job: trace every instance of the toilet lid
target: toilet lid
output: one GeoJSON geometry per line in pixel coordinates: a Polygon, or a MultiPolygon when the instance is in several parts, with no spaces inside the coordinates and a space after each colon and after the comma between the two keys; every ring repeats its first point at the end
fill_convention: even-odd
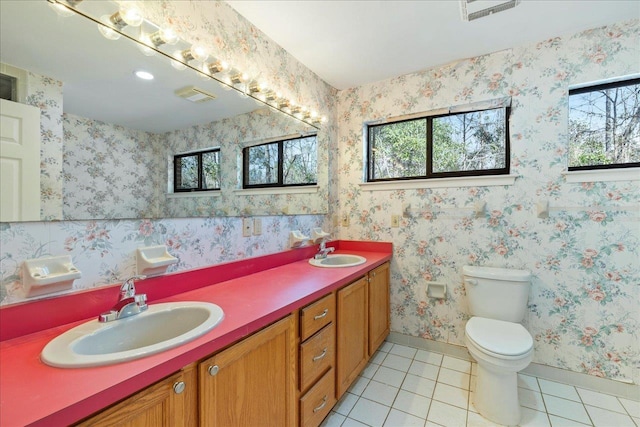
{"type": "Polygon", "coordinates": [[[508,356],[516,356],[524,354],[531,350],[533,346],[533,340],[530,334],[521,324],[479,317],[473,317],[467,322],[465,330],[468,338],[480,347],[493,353],[508,356]]]}

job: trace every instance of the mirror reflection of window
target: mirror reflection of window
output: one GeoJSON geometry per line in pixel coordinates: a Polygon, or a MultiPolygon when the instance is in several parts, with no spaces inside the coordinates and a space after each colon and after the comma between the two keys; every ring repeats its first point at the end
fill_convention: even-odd
{"type": "Polygon", "coordinates": [[[0,99],[3,99],[11,101],[17,102],[17,78],[3,74],[0,74],[0,99]]]}
{"type": "Polygon", "coordinates": [[[220,190],[220,149],[217,148],[199,152],[176,155],[174,157],[174,191],[179,192],[220,190]]]}
{"type": "Polygon", "coordinates": [[[302,185],[315,185],[317,181],[317,134],[293,138],[243,148],[243,163],[244,167],[243,178],[243,188],[280,187],[302,185]]]}

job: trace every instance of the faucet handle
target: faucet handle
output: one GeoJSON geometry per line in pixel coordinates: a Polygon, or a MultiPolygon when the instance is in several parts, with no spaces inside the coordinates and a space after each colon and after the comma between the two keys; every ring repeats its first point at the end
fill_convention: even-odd
{"type": "Polygon", "coordinates": [[[134,282],[134,280],[141,280],[146,279],[146,275],[135,275],[125,280],[121,286],[120,293],[121,299],[134,297],[136,292],[134,282]]]}

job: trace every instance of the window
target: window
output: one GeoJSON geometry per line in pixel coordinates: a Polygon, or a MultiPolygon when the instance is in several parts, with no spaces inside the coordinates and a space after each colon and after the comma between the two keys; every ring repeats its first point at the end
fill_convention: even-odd
{"type": "Polygon", "coordinates": [[[414,179],[509,174],[509,135],[508,126],[509,106],[476,111],[451,113],[401,121],[367,126],[367,147],[368,155],[367,178],[368,182],[400,179],[414,179]]]}
{"type": "Polygon", "coordinates": [[[580,170],[634,167],[640,166],[640,78],[629,80],[569,90],[569,170],[580,170]]]}
{"type": "Polygon", "coordinates": [[[302,137],[272,142],[244,148],[243,155],[244,172],[243,177],[243,188],[280,187],[302,185],[312,185],[317,183],[317,135],[311,135],[302,137]]]}
{"type": "Polygon", "coordinates": [[[204,151],[177,155],[174,156],[174,192],[186,192],[199,191],[220,190],[220,149],[212,149],[204,151]]]}

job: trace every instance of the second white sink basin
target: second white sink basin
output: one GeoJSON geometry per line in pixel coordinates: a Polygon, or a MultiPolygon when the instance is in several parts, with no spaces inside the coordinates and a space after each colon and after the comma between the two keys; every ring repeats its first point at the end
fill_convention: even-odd
{"type": "Polygon", "coordinates": [[[224,316],[223,310],[217,305],[204,302],[176,302],[150,305],[148,309],[140,314],[111,322],[101,323],[95,320],[82,324],[58,336],[47,344],[41,354],[42,361],[48,365],[65,368],[88,367],[112,364],[140,358],[172,348],[197,338],[212,329],[220,323],[224,316]]]}
{"type": "Polygon", "coordinates": [[[366,262],[366,258],[357,255],[347,254],[335,254],[331,255],[327,255],[327,257],[322,259],[317,259],[313,258],[309,260],[309,264],[319,267],[337,268],[342,267],[349,267],[356,266],[362,264],[366,262]]]}

